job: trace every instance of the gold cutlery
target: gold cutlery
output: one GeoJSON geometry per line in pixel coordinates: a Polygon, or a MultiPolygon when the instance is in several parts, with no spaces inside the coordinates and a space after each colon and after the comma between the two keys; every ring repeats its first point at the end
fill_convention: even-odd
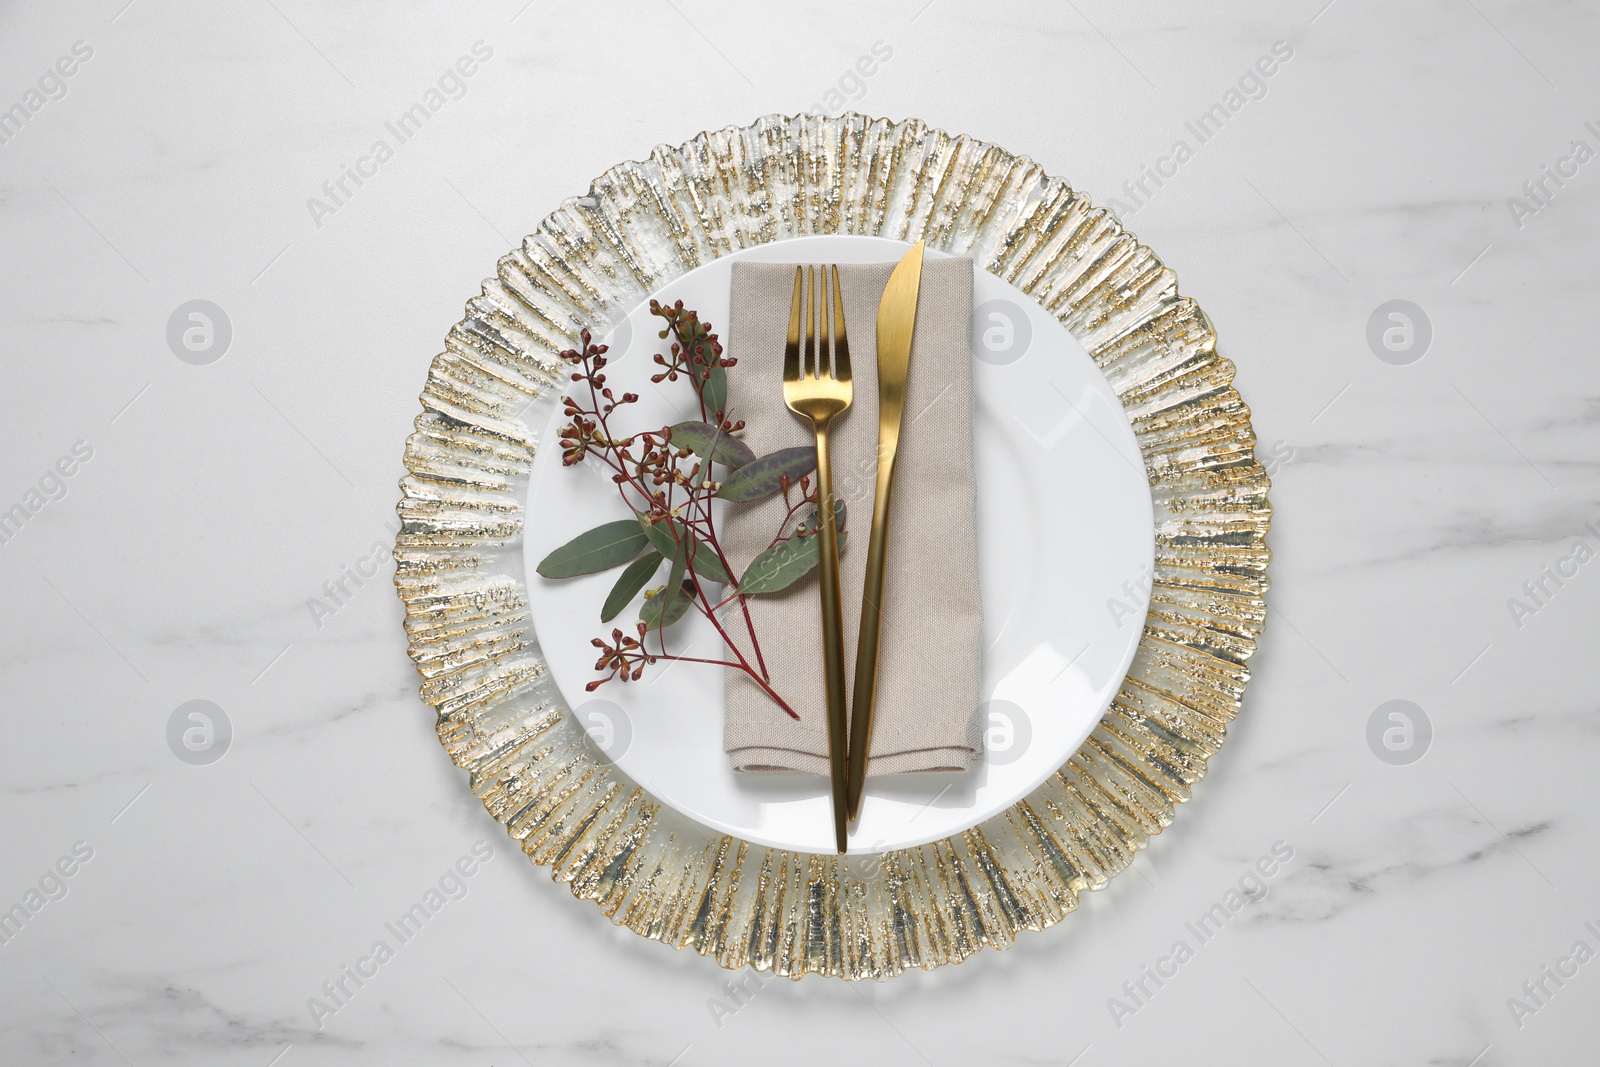
{"type": "Polygon", "coordinates": [[[838,545],[828,441],[831,420],[850,406],[853,396],[846,330],[837,266],[831,267],[831,302],[827,288],[830,267],[822,267],[820,300],[817,267],[796,268],[793,300],[785,350],[784,395],[788,409],[812,422],[815,435],[819,502],[818,531],[821,538],[818,567],[821,587],[822,640],[833,813],[838,854],[847,852],[847,728],[841,602],[838,567],[838,545]],[[802,344],[802,273],[806,275],[805,336],[802,344]]]}
{"type": "Polygon", "coordinates": [[[873,714],[892,485],[902,419],[925,244],[919,240],[895,266],[881,298],[877,326],[879,405],[879,443],[876,487],[856,655],[850,726],[848,808],[851,821],[859,818],[866,777],[873,714]]]}

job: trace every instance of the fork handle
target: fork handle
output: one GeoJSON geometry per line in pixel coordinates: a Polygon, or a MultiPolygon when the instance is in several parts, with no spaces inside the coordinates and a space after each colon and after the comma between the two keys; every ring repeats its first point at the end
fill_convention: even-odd
{"type": "Polygon", "coordinates": [[[816,438],[819,502],[819,530],[821,541],[818,566],[821,589],[821,621],[832,800],[837,852],[845,855],[847,846],[848,780],[848,737],[838,543],[831,472],[827,422],[816,422],[816,438]]]}

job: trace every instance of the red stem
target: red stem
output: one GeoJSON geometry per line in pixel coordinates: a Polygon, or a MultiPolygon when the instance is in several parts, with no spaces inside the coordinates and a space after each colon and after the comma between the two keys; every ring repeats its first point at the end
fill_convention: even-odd
{"type": "MultiPolygon", "coordinates": [[[[770,686],[767,682],[751,673],[746,668],[746,673],[750,675],[772,700],[779,705],[786,714],[798,721],[800,717],[770,686]]],[[[666,655],[655,655],[654,659],[682,662],[700,663],[731,668],[738,668],[739,664],[701,658],[666,655]]]]}
{"type": "MultiPolygon", "coordinates": [[[[712,624],[738,663],[672,655],[665,650],[664,627],[655,631],[661,650],[654,658],[682,662],[695,662],[740,669],[755,681],[772,700],[792,718],[799,720],[800,716],[772,689],[745,597],[737,594],[760,671],[754,670],[716,617],[716,610],[728,601],[712,606],[692,568],[689,572],[698,599],[696,606],[712,624]]],[[[653,504],[653,496],[626,466],[626,456],[616,445],[594,379],[590,358],[585,354],[583,358],[585,369],[584,379],[589,389],[594,416],[607,442],[606,449],[598,452],[586,447],[586,453],[598,455],[605,464],[627,480],[617,487],[625,503],[634,511],[623,486],[630,486],[639,493],[647,508],[653,504]]],[[[731,567],[717,539],[710,501],[691,489],[690,502],[698,505],[706,525],[704,543],[710,544],[726,571],[731,575],[731,567]]],[[[703,382],[699,376],[692,350],[686,348],[685,353],[702,418],[706,417],[703,382]]],[[[663,497],[663,506],[670,516],[676,482],[669,481],[663,497]]],[[[677,527],[669,521],[668,528],[676,544],[680,540],[677,527]]],[[[639,435],[648,439],[652,434],[639,435]]]]}
{"type": "MultiPolygon", "coordinates": [[[[734,596],[738,600],[755,657],[763,680],[771,680],[755,630],[748,606],[747,599],[742,593],[734,596]]],[[[716,532],[710,499],[703,499],[702,510],[706,527],[706,542],[710,544],[717,555],[725,571],[732,577],[732,567],[722,550],[716,532]]],[[[725,605],[729,601],[725,599],[715,607],[713,611],[725,605]]]]}

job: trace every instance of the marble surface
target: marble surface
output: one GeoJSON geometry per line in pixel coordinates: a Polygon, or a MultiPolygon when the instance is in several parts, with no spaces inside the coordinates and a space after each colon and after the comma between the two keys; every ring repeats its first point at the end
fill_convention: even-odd
{"type": "Polygon", "coordinates": [[[1591,330],[1600,167],[1572,144],[1600,150],[1599,6],[1589,3],[1266,4],[824,3],[796,11],[687,0],[617,5],[111,1],[9,4],[0,14],[1,86],[0,194],[6,399],[0,513],[23,506],[0,542],[3,839],[0,930],[0,1059],[9,1064],[810,1064],[837,1053],[888,1063],[1576,1064],[1593,1062],[1600,980],[1595,813],[1600,520],[1600,379],[1591,330]],[[1118,209],[1214,318],[1275,474],[1273,614],[1242,715],[1196,798],[1128,873],[1055,929],[949,969],[870,987],[737,976],[617,929],[520,857],[440,752],[403,646],[387,556],[402,449],[426,366],[467,298],[514,238],[610,163],[761,113],[847,106],[972,133],[1024,151],[1118,209]],[[1393,299],[1420,306],[1432,327],[1426,354],[1368,345],[1368,320],[1393,299]],[[433,89],[438,107],[403,139],[388,129],[433,89]],[[220,307],[211,327],[186,319],[193,299],[220,307]],[[395,925],[429,899],[439,905],[419,928],[395,925]]]}

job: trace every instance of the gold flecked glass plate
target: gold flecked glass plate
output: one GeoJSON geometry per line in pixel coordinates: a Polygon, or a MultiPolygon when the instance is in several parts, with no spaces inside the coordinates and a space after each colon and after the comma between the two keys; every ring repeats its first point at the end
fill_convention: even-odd
{"type": "Polygon", "coordinates": [[[1022,155],[913,121],[895,122],[849,113],[835,118],[770,116],[614,167],[548,217],[500,262],[432,364],[406,451],[395,562],[409,645],[443,745],[478,797],[533,861],[633,932],[713,957],[723,967],[872,979],[952,963],[1063,919],[1084,890],[1103,888],[1168,821],[1205,771],[1239,706],[1265,615],[1269,478],[1254,458],[1251,420],[1204,312],[1178,293],[1174,274],[1105,211],[1022,155]],[[786,238],[833,232],[890,237],[961,255],[1026,292],[1074,334],[1118,393],[1142,448],[1156,515],[1156,558],[1150,611],[1133,665],[1111,707],[1075,755],[1031,795],[978,826],[935,843],[862,859],[776,850],[705,830],[629,782],[591,743],[564,705],[533,641],[520,545],[526,516],[521,501],[540,431],[523,420],[532,399],[561,388],[560,350],[576,347],[581,328],[601,331],[670,280],[725,253],[786,238]]]}

